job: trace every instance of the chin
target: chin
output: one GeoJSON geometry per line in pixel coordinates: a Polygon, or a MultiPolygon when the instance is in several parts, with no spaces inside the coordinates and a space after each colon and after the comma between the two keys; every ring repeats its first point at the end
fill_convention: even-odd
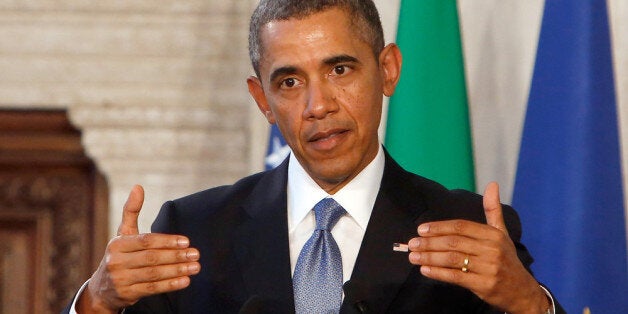
{"type": "MultiPolygon", "coordinates": [[[[345,167],[337,167],[337,164],[335,168],[334,166],[329,167],[325,167],[322,169],[316,169],[315,173],[318,178],[323,181],[327,182],[331,184],[337,184],[342,182],[346,180],[351,175],[350,170],[345,167]]],[[[332,163],[331,161],[327,163],[332,163]]]]}

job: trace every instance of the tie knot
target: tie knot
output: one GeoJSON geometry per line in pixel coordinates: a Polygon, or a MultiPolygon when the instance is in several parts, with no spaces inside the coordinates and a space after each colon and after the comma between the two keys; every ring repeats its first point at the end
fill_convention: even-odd
{"type": "Polygon", "coordinates": [[[316,230],[331,230],[336,223],[340,217],[346,213],[345,209],[332,198],[325,198],[317,203],[314,207],[314,209],[316,220],[316,230]]]}

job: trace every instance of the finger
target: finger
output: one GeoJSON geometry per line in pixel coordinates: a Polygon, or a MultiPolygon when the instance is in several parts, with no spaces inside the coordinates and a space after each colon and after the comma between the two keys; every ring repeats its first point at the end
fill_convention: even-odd
{"type": "Polygon", "coordinates": [[[122,255],[119,259],[112,261],[112,264],[116,264],[123,265],[127,268],[132,269],[142,268],[151,266],[166,265],[189,262],[198,261],[200,256],[199,251],[193,247],[188,249],[164,250],[145,250],[122,255]]]}
{"type": "Polygon", "coordinates": [[[156,282],[188,276],[194,275],[200,273],[200,264],[197,262],[190,262],[184,263],[166,265],[152,266],[120,272],[114,279],[119,286],[128,286],[145,283],[156,282]]]}
{"type": "Polygon", "coordinates": [[[485,278],[481,275],[470,272],[465,273],[458,269],[445,268],[432,266],[420,266],[420,273],[429,278],[444,282],[450,283],[467,288],[468,289],[474,291],[478,289],[478,285],[482,283],[485,278]]]}
{"type": "Polygon", "coordinates": [[[121,291],[119,294],[129,296],[129,299],[133,299],[136,300],[146,296],[163,293],[170,292],[182,289],[187,287],[190,283],[190,278],[187,276],[180,277],[153,282],[140,283],[129,286],[124,289],[126,291],[121,291]]]}
{"type": "Polygon", "coordinates": [[[480,274],[490,276],[496,271],[496,267],[494,265],[483,260],[478,256],[470,255],[458,252],[411,252],[409,255],[409,260],[411,264],[424,266],[428,266],[442,268],[447,268],[456,271],[462,271],[463,266],[465,266],[465,259],[466,261],[466,267],[469,273],[480,274]]]}
{"type": "Polygon", "coordinates": [[[486,242],[463,236],[455,235],[444,235],[446,236],[428,237],[419,237],[411,239],[408,243],[408,247],[410,251],[415,252],[458,252],[473,255],[485,249],[486,242]]]}
{"type": "Polygon", "coordinates": [[[120,237],[116,237],[110,241],[109,247],[109,251],[125,253],[134,252],[152,249],[184,249],[189,247],[189,239],[186,237],[181,235],[177,235],[154,233],[144,233],[139,235],[120,237]]]}
{"type": "Polygon", "coordinates": [[[144,191],[141,185],[135,185],[132,189],[123,208],[123,213],[122,220],[119,226],[117,234],[120,235],[130,235],[139,234],[138,223],[138,218],[144,199],[144,191]]]}
{"type": "Polygon", "coordinates": [[[499,187],[496,182],[492,182],[487,185],[483,199],[483,203],[486,219],[488,225],[498,229],[508,235],[508,232],[504,221],[501,203],[500,204],[499,187]]]}
{"type": "Polygon", "coordinates": [[[418,232],[421,237],[430,237],[450,235],[456,235],[465,236],[471,238],[481,239],[485,238],[485,234],[493,229],[484,224],[466,220],[457,219],[457,220],[436,221],[422,224],[417,228],[418,232]]]}
{"type": "Polygon", "coordinates": [[[416,265],[431,266],[460,269],[463,266],[465,258],[468,259],[469,255],[465,253],[457,252],[454,251],[450,252],[411,252],[409,255],[409,259],[410,263],[416,265]]]}

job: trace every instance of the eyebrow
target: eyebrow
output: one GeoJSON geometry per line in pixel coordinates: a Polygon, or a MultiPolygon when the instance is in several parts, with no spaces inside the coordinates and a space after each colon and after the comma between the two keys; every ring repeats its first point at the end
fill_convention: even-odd
{"type": "MultiPolygon", "coordinates": [[[[344,54],[342,55],[334,56],[323,60],[323,64],[330,66],[335,64],[348,62],[353,63],[359,63],[358,59],[354,57],[349,55],[344,54]]],[[[270,82],[272,82],[281,76],[293,74],[298,72],[297,67],[293,66],[284,66],[276,69],[271,73],[270,78],[270,82]]]]}
{"type": "Polygon", "coordinates": [[[285,67],[280,67],[276,69],[271,73],[270,78],[270,82],[273,82],[277,77],[285,75],[293,74],[297,72],[297,68],[293,66],[283,66],[285,67]]]}
{"type": "Polygon", "coordinates": [[[349,55],[344,54],[342,55],[334,56],[323,60],[323,63],[327,65],[335,65],[335,64],[348,62],[353,63],[359,63],[358,59],[354,57],[349,55]]]}

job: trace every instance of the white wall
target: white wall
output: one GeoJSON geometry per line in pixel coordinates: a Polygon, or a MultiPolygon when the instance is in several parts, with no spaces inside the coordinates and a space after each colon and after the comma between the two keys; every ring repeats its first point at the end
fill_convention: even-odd
{"type": "Polygon", "coordinates": [[[110,231],[114,233],[120,220],[122,207],[132,184],[143,184],[146,190],[146,198],[139,229],[147,231],[163,201],[216,185],[230,183],[249,172],[249,120],[246,114],[251,103],[244,83],[249,67],[247,49],[248,20],[253,1],[192,0],[188,1],[159,0],[107,1],[57,0],[27,1],[0,0],[0,108],[63,108],[68,109],[73,122],[83,131],[83,142],[87,151],[107,178],[110,192],[110,231]]]}

